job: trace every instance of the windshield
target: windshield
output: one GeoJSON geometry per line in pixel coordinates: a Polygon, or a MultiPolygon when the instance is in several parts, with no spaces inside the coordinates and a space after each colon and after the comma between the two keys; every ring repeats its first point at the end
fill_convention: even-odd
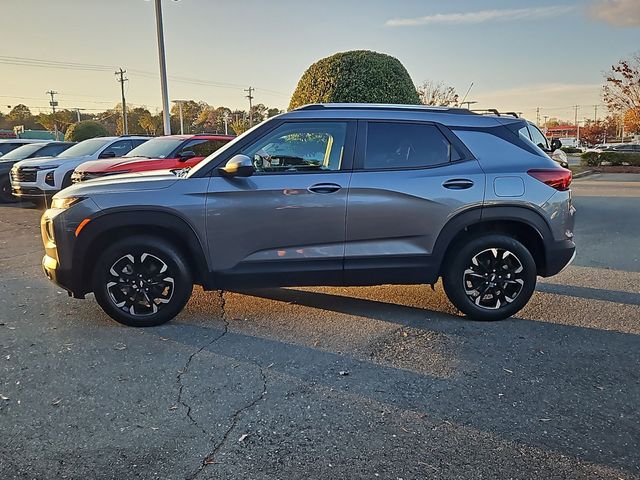
{"type": "Polygon", "coordinates": [[[7,153],[0,158],[3,160],[21,160],[26,158],[40,149],[47,144],[39,143],[33,143],[21,146],[7,153]]]}
{"type": "Polygon", "coordinates": [[[269,122],[274,120],[278,118],[278,116],[269,119],[264,122],[258,124],[232,140],[228,143],[208,156],[196,165],[189,170],[187,177],[190,177],[196,174],[200,169],[205,168],[210,161],[215,158],[219,155],[222,155],[229,150],[234,149],[236,144],[254,131],[258,128],[262,127],[269,122]]]}
{"type": "Polygon", "coordinates": [[[99,149],[107,144],[113,140],[110,138],[95,138],[91,139],[85,140],[73,146],[66,150],[57,157],[62,158],[77,157],[91,155],[95,154],[99,149]]]}
{"type": "Polygon", "coordinates": [[[162,159],[166,158],[177,148],[184,142],[184,139],[178,138],[156,138],[148,141],[131,150],[123,157],[142,157],[162,159]]]}

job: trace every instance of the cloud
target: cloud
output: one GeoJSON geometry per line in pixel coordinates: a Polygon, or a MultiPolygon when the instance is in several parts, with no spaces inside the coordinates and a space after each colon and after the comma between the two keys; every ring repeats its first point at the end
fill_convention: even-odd
{"type": "Polygon", "coordinates": [[[590,7],[589,12],[592,18],[605,22],[618,27],[629,27],[640,26],[640,1],[636,0],[598,0],[590,7]]]}
{"type": "MultiPolygon", "coordinates": [[[[420,26],[436,24],[475,24],[496,21],[532,20],[556,16],[567,13],[575,8],[573,6],[563,5],[558,6],[510,9],[484,10],[480,11],[461,13],[438,14],[409,18],[403,18],[391,19],[386,22],[387,26],[395,27],[414,26],[420,26]]],[[[611,0],[614,2],[621,2],[624,0],[611,0]]],[[[629,0],[630,3],[639,0],[629,0]]]]}

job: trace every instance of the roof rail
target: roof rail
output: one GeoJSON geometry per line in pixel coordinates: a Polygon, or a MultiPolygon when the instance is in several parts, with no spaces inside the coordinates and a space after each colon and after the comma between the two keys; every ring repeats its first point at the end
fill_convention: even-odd
{"type": "Polygon", "coordinates": [[[511,112],[501,112],[496,109],[475,109],[471,111],[480,114],[490,114],[498,116],[512,116],[516,118],[520,118],[520,117],[517,112],[509,111],[511,112]]]}
{"type": "Polygon", "coordinates": [[[305,105],[297,108],[294,110],[312,110],[335,109],[366,110],[386,110],[405,111],[409,110],[436,113],[463,114],[464,115],[477,115],[474,112],[465,108],[440,106],[420,105],[396,104],[353,103],[320,103],[305,105]]]}

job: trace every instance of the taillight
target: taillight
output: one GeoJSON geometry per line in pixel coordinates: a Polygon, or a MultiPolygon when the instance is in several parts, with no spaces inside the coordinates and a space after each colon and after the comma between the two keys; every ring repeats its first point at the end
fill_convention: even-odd
{"type": "Polygon", "coordinates": [[[527,173],[534,178],[544,183],[557,190],[562,191],[568,190],[572,180],[572,173],[570,170],[562,168],[557,168],[555,169],[533,169],[528,171],[527,173]]]}

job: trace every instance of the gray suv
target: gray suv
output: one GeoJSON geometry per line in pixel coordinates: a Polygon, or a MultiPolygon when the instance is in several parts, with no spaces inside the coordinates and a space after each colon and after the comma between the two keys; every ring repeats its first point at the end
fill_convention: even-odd
{"type": "Polygon", "coordinates": [[[132,326],[160,325],[177,315],[189,299],[194,283],[207,290],[278,286],[408,284],[433,284],[442,276],[445,291],[454,305],[473,320],[497,320],[512,316],[527,304],[535,288],[537,276],[555,275],[572,260],[575,250],[573,239],[574,210],[570,191],[571,173],[550,159],[538,146],[518,133],[527,122],[518,118],[478,115],[463,109],[390,105],[312,104],[267,120],[223,147],[189,171],[164,171],[112,176],[75,185],[57,194],[40,222],[46,253],[42,263],[47,276],[79,299],[91,291],[105,312],[117,321],[132,326]]]}

